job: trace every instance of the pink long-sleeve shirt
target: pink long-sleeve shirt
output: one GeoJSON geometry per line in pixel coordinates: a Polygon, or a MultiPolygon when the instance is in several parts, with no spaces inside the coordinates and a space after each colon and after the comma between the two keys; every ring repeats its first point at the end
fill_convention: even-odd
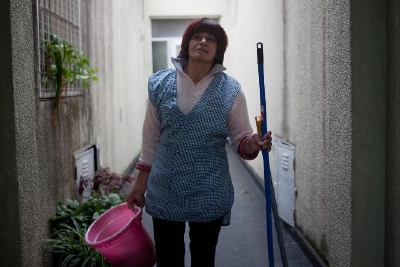
{"type": "MultiPolygon", "coordinates": [[[[209,86],[216,73],[227,69],[219,64],[214,65],[211,71],[198,83],[194,84],[190,77],[182,71],[182,60],[173,58],[172,61],[177,71],[177,106],[183,114],[187,115],[195,106],[209,86]]],[[[236,150],[243,159],[252,159],[256,157],[258,153],[251,155],[247,155],[244,151],[244,146],[247,141],[253,132],[249,119],[246,100],[243,93],[240,89],[232,105],[227,123],[228,129],[230,134],[229,138],[231,146],[236,150]]],[[[160,137],[160,122],[156,116],[157,111],[155,106],[149,101],[143,125],[142,140],[142,149],[138,164],[140,170],[145,166],[148,170],[153,162],[156,146],[160,137]]]]}

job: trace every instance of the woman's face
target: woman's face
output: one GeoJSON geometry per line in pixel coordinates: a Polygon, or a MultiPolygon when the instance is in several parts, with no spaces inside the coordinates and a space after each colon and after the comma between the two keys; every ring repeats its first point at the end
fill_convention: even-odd
{"type": "Polygon", "coordinates": [[[202,32],[204,33],[197,33],[193,35],[189,43],[189,58],[193,60],[200,61],[206,63],[211,63],[211,65],[214,61],[215,56],[217,48],[216,38],[212,35],[207,33],[202,32]]]}

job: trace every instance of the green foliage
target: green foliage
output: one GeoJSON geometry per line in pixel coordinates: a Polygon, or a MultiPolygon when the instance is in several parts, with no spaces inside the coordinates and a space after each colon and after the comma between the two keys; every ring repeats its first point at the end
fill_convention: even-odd
{"type": "Polygon", "coordinates": [[[60,204],[57,208],[55,216],[51,217],[51,222],[53,230],[54,231],[60,230],[66,225],[73,227],[75,221],[79,226],[88,227],[103,213],[112,207],[122,203],[122,201],[118,194],[113,193],[101,196],[96,196],[89,199],[85,202],[80,204],[77,200],[73,200],[67,199],[65,204],[60,204]]]}
{"type": "Polygon", "coordinates": [[[50,238],[45,240],[47,245],[45,251],[51,252],[55,255],[59,262],[60,266],[98,266],[102,267],[109,266],[104,257],[95,250],[87,245],[85,239],[85,234],[90,225],[102,214],[110,208],[122,203],[121,198],[116,194],[112,193],[107,195],[93,197],[81,204],[78,201],[67,199],[65,204],[59,204],[57,208],[55,216],[50,218],[53,233],[50,238]]]}
{"type": "Polygon", "coordinates": [[[53,252],[59,261],[59,266],[64,267],[109,267],[109,265],[103,256],[96,250],[88,246],[85,241],[85,234],[88,228],[84,227],[80,227],[78,223],[75,222],[73,227],[64,224],[63,228],[54,233],[50,239],[45,240],[47,244],[47,252],[53,252]]]}
{"type": "Polygon", "coordinates": [[[51,39],[44,42],[44,51],[48,61],[49,69],[48,76],[42,77],[42,82],[47,82],[51,80],[55,81],[55,88],[56,94],[52,109],[58,115],[58,108],[62,90],[66,84],[72,84],[80,79],[85,87],[89,86],[90,81],[96,81],[99,79],[96,75],[99,71],[95,68],[91,68],[89,60],[83,52],[75,50],[69,42],[56,35],[51,35],[51,39]]]}

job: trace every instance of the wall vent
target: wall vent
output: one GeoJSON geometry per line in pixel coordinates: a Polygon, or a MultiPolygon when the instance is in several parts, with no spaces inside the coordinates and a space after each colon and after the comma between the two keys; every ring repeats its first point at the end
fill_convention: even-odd
{"type": "Polygon", "coordinates": [[[274,136],[274,143],[275,165],[276,188],[275,192],[279,215],[286,223],[293,227],[295,226],[294,217],[294,199],[295,195],[294,176],[294,153],[295,149],[294,145],[282,140],[278,137],[274,136]]]}

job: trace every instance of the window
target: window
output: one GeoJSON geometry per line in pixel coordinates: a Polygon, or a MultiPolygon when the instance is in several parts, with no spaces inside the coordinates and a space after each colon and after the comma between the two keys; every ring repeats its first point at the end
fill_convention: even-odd
{"type": "Polygon", "coordinates": [[[152,45],[153,67],[153,72],[173,67],[171,60],[171,57],[177,57],[180,51],[181,39],[184,32],[191,19],[152,19],[152,45]]]}
{"type": "Polygon", "coordinates": [[[160,70],[173,67],[171,60],[171,57],[176,57],[179,55],[181,42],[181,38],[153,38],[152,43],[153,66],[153,72],[156,72],[160,70]]]}

